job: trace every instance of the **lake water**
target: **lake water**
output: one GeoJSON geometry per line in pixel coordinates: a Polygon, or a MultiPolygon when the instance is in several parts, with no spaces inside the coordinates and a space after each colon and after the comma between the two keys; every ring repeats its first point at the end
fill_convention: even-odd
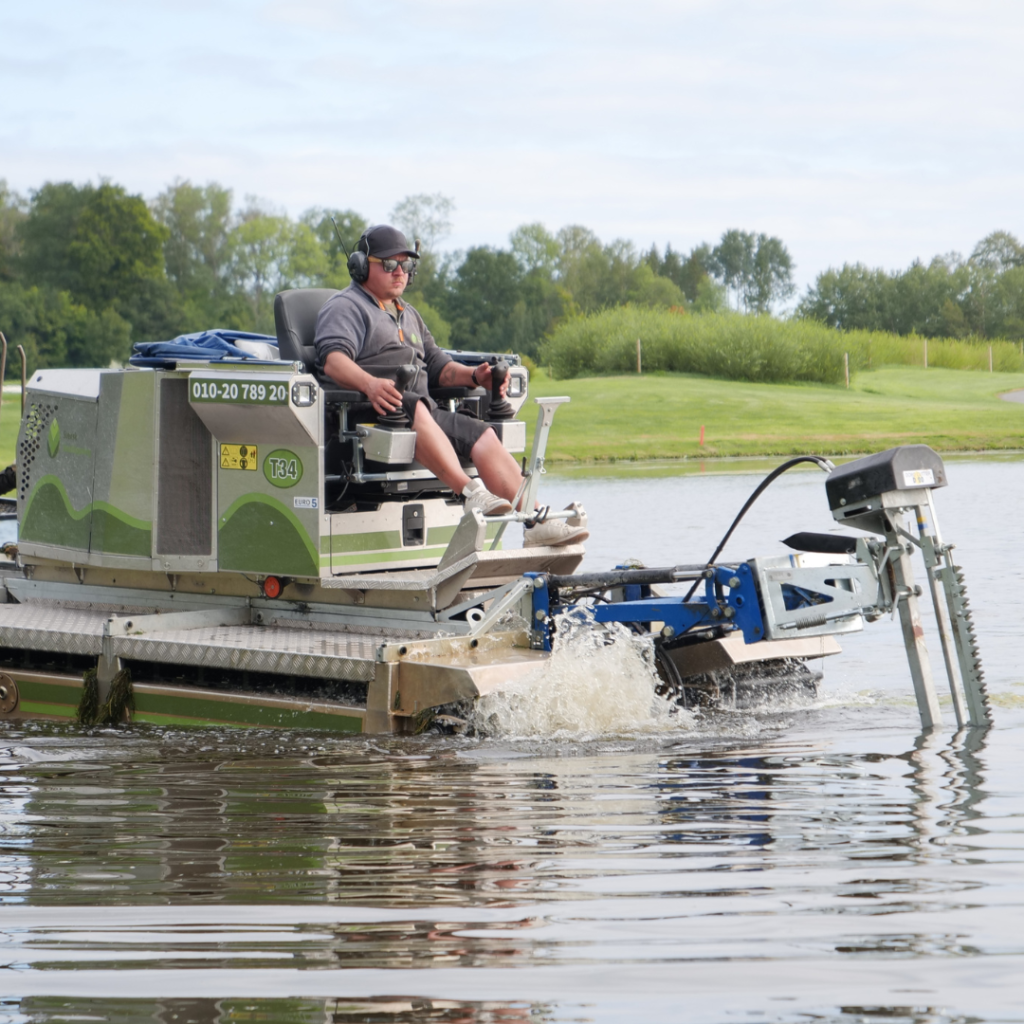
{"type": "MultiPolygon", "coordinates": [[[[948,462],[950,486],[935,495],[943,530],[965,568],[994,708],[995,728],[955,734],[948,702],[946,727],[921,736],[897,623],[884,620],[843,641],[844,654],[826,661],[818,702],[701,719],[645,720],[636,703],[648,683],[637,651],[620,644],[603,670],[590,655],[565,659],[553,676],[562,709],[577,707],[587,731],[568,736],[562,719],[536,715],[526,737],[409,739],[133,728],[87,731],[49,724],[0,725],[0,1021],[217,1022],[669,1022],[673,1021],[926,1022],[1024,1020],[1024,662],[1020,641],[1024,594],[1019,551],[1024,462],[1004,459],[948,462]]],[[[592,518],[586,568],[607,568],[630,556],[655,566],[705,559],[759,477],[750,475],[644,476],[630,469],[603,480],[547,476],[543,496],[554,503],[582,499],[592,518]]],[[[735,558],[783,552],[779,540],[797,530],[831,528],[821,472],[788,473],[764,494],[724,553],[735,558]]]]}

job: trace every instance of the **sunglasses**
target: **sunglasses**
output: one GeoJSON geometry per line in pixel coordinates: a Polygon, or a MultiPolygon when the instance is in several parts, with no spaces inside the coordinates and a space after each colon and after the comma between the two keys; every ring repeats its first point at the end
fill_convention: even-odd
{"type": "Polygon", "coordinates": [[[408,258],[404,260],[400,260],[393,258],[385,258],[383,259],[371,256],[369,261],[380,263],[384,271],[389,274],[400,268],[407,275],[411,274],[416,266],[416,260],[413,258],[408,258]]]}

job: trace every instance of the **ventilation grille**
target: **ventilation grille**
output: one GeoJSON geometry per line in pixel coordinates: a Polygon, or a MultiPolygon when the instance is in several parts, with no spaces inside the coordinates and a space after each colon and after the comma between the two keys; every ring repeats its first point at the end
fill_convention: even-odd
{"type": "Polygon", "coordinates": [[[26,498],[31,486],[33,464],[44,440],[46,430],[58,406],[39,403],[32,403],[26,418],[23,435],[18,447],[17,464],[18,495],[22,502],[26,498]]]}
{"type": "Polygon", "coordinates": [[[158,496],[157,505],[157,553],[171,555],[211,555],[212,515],[212,436],[189,405],[187,379],[165,379],[161,383],[160,399],[158,496]]]}

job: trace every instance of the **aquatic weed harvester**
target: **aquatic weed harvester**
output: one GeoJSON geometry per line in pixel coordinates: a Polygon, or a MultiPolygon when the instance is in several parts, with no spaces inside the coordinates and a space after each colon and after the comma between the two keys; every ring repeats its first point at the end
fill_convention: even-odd
{"type": "MultiPolygon", "coordinates": [[[[947,482],[941,458],[924,445],[903,446],[835,468],[821,458],[832,516],[857,534],[798,534],[786,540],[794,554],[732,562],[710,561],[662,568],[620,567],[604,573],[578,573],[583,546],[502,548],[505,527],[534,513],[482,518],[414,460],[415,435],[399,414],[378,419],[363,394],[326,385],[312,372],[316,314],[330,290],[283,291],[275,300],[276,340],[222,334],[211,343],[144,346],[126,370],[39,370],[27,384],[17,448],[17,543],[8,543],[0,567],[0,717],[307,728],[355,732],[406,732],[453,720],[476,699],[535,673],[551,655],[560,614],[586,615],[599,624],[618,623],[653,640],[664,694],[684,705],[739,705],[779,686],[814,687],[806,660],[840,652],[837,638],[887,614],[899,615],[923,726],[937,725],[941,717],[925,643],[910,555],[921,551],[958,725],[986,725],[989,715],[962,574],[938,528],[931,492],[947,482]]],[[[510,452],[525,452],[529,373],[513,355],[453,352],[457,361],[493,364],[494,390],[448,388],[434,394],[439,403],[489,421],[510,452]],[[507,376],[507,401],[497,390],[507,376]]],[[[524,510],[533,508],[554,415],[566,398],[537,398],[538,423],[524,468],[524,510]]],[[[415,367],[374,367],[404,388],[415,367]]]]}

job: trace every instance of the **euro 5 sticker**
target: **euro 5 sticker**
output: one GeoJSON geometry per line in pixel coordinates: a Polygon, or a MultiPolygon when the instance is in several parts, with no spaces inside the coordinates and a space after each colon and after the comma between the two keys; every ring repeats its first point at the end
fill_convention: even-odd
{"type": "Polygon", "coordinates": [[[275,487],[284,488],[289,488],[298,484],[303,474],[303,468],[300,458],[293,452],[286,449],[277,449],[268,453],[263,462],[263,470],[265,478],[275,487]]]}
{"type": "Polygon", "coordinates": [[[299,497],[297,496],[293,498],[293,507],[296,509],[318,509],[318,499],[315,497],[299,497]]]}

